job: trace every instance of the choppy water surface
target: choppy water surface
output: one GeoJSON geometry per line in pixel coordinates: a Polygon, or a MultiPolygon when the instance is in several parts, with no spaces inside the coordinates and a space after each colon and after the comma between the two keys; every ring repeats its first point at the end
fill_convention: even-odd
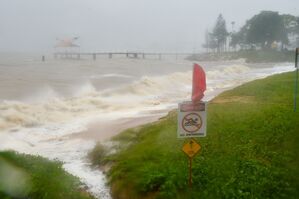
{"type": "MultiPolygon", "coordinates": [[[[69,139],[66,135],[84,131],[90,122],[98,121],[104,123],[108,123],[112,121],[119,121],[123,118],[137,118],[167,113],[170,109],[174,108],[179,101],[191,99],[192,62],[181,59],[176,60],[171,57],[167,57],[162,60],[150,59],[100,58],[94,61],[89,58],[78,60],[54,60],[48,56],[45,62],[41,62],[40,56],[13,54],[0,54],[0,150],[11,149],[30,154],[38,154],[50,159],[57,159],[64,162],[64,168],[71,173],[79,177],[88,187],[89,191],[99,198],[110,198],[109,189],[105,185],[105,178],[102,172],[89,166],[86,155],[95,144],[95,140],[76,138],[69,139]]],[[[230,62],[200,63],[204,68],[207,76],[207,88],[205,100],[208,100],[220,92],[254,79],[261,78],[274,74],[293,70],[293,64],[262,64],[248,65],[241,61],[230,62]]],[[[99,133],[106,133],[99,129],[99,133]]]]}

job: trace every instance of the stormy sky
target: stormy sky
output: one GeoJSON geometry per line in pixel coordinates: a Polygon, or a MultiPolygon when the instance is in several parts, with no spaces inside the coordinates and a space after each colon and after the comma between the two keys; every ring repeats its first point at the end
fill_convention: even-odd
{"type": "Polygon", "coordinates": [[[92,51],[134,51],[189,52],[200,51],[206,29],[212,29],[215,23],[217,16],[222,13],[227,23],[228,32],[232,29],[231,22],[236,21],[235,30],[244,25],[245,21],[262,10],[268,10],[277,11],[282,14],[288,14],[299,15],[299,11],[298,0],[184,0],[0,0],[0,51],[19,52],[51,52],[56,42],[56,38],[62,38],[79,37],[78,43],[81,47],[81,51],[89,52],[92,51]]]}

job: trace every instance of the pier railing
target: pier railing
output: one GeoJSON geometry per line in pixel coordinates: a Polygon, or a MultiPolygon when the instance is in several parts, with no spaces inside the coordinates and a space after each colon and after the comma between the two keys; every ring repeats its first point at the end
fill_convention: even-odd
{"type": "Polygon", "coordinates": [[[153,58],[161,60],[166,56],[172,56],[177,59],[182,56],[189,56],[193,54],[194,53],[154,53],[134,52],[104,52],[92,53],[64,52],[57,52],[55,53],[54,54],[54,58],[57,59],[81,59],[82,56],[86,57],[90,57],[91,59],[96,60],[99,56],[103,57],[102,56],[108,57],[110,59],[117,56],[122,56],[126,58],[145,59],[150,58],[152,59],[153,58]]]}

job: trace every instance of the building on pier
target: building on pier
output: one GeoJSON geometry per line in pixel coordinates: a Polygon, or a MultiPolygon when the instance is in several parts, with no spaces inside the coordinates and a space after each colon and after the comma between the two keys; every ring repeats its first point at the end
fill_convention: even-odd
{"type": "Polygon", "coordinates": [[[54,53],[55,58],[73,59],[80,59],[80,46],[74,42],[80,38],[76,37],[72,37],[74,38],[55,39],[57,40],[57,44],[54,47],[55,52],[54,53]],[[75,57],[73,56],[76,55],[75,57]],[[57,57],[58,56],[60,57],[57,57]]]}

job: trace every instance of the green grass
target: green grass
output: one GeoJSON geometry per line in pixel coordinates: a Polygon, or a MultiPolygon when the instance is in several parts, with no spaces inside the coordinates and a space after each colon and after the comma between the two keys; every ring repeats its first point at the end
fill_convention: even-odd
{"type": "Polygon", "coordinates": [[[185,140],[178,139],[176,134],[177,128],[177,116],[176,111],[172,111],[164,118],[157,122],[139,127],[127,130],[115,137],[114,140],[120,142],[119,151],[115,154],[104,157],[98,162],[113,164],[109,172],[109,177],[114,198],[172,198],[218,198],[259,198],[263,199],[270,198],[299,198],[299,110],[294,114],[293,105],[294,73],[287,73],[251,82],[224,93],[219,96],[208,105],[208,127],[207,137],[198,139],[202,147],[201,153],[194,158],[193,169],[193,189],[188,189],[188,160],[181,150],[185,140]]]}
{"type": "Polygon", "coordinates": [[[51,161],[41,157],[29,155],[20,154],[10,151],[6,151],[4,152],[0,152],[0,198],[9,199],[17,198],[20,199],[66,199],[89,199],[93,198],[84,190],[84,186],[80,183],[79,179],[67,173],[62,167],[62,162],[51,161]]]}

